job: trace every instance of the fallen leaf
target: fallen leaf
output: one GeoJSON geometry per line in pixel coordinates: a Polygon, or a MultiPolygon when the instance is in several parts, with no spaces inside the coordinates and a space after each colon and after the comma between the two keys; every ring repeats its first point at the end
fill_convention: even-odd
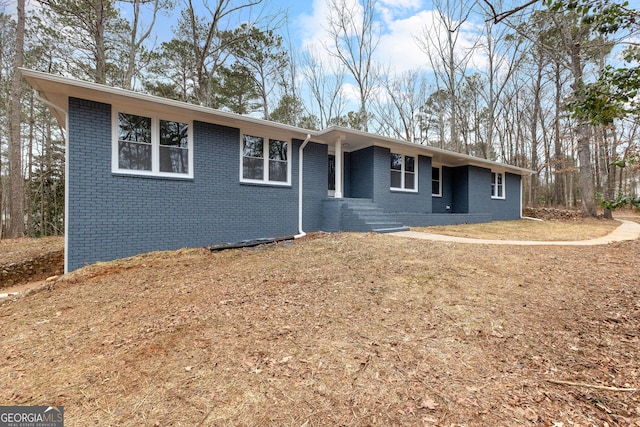
{"type": "Polygon", "coordinates": [[[430,398],[424,398],[421,403],[420,408],[425,408],[431,410],[435,410],[439,404],[430,398]]]}

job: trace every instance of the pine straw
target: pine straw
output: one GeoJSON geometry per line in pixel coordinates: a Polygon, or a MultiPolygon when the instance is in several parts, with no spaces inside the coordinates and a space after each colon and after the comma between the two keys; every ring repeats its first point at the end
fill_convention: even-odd
{"type": "Polygon", "coordinates": [[[344,233],[312,236],[286,245],[210,253],[206,249],[156,253],[85,268],[58,281],[53,288],[0,305],[1,336],[0,341],[0,376],[5,379],[0,398],[3,404],[64,405],[68,425],[159,426],[278,426],[555,425],[640,425],[640,395],[548,383],[548,379],[620,387],[640,386],[640,289],[638,285],[640,241],[619,243],[585,249],[573,247],[512,247],[456,244],[403,239],[389,235],[344,233]]]}

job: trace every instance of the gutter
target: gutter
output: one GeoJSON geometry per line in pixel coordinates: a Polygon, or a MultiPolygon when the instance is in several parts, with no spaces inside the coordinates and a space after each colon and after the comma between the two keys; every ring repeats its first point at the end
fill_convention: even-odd
{"type": "Polygon", "coordinates": [[[294,238],[297,239],[305,236],[306,234],[303,230],[303,171],[303,153],[304,149],[310,140],[312,135],[308,134],[305,139],[299,148],[299,194],[298,217],[298,228],[299,234],[295,235],[294,238]]]}

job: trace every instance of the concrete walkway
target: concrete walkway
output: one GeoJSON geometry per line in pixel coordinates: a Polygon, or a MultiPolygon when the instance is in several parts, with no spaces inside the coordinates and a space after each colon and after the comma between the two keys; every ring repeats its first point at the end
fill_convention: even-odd
{"type": "Polygon", "coordinates": [[[436,241],[478,244],[510,245],[533,246],[547,246],[551,245],[558,246],[584,246],[601,245],[616,242],[634,240],[640,238],[640,223],[620,219],[616,219],[622,224],[608,235],[596,239],[577,241],[534,241],[512,240],[495,240],[468,238],[443,235],[423,232],[409,231],[390,233],[392,235],[403,237],[436,241]]]}

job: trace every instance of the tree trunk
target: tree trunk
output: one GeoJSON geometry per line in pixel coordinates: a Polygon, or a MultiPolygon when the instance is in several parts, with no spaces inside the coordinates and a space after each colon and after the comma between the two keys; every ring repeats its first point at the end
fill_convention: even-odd
{"type": "Polygon", "coordinates": [[[24,57],[25,5],[25,0],[17,0],[17,4],[18,20],[16,30],[16,49],[14,61],[14,71],[12,84],[11,115],[10,127],[9,168],[9,196],[10,212],[9,237],[22,237],[24,234],[24,183],[22,169],[21,119],[21,96],[22,88],[21,73],[19,69],[23,65],[24,57]]]}
{"type": "Polygon", "coordinates": [[[534,86],[534,96],[533,115],[531,123],[531,169],[535,171],[535,175],[531,176],[530,187],[531,198],[530,202],[534,208],[538,208],[538,186],[539,182],[538,173],[538,140],[537,127],[539,118],[541,114],[540,95],[542,80],[542,76],[544,65],[543,57],[541,55],[538,61],[537,77],[534,86]]]}
{"type": "Polygon", "coordinates": [[[581,211],[584,217],[596,217],[597,213],[595,197],[595,189],[593,181],[593,171],[591,161],[590,138],[591,134],[591,130],[589,125],[585,123],[578,124],[578,139],[577,143],[579,166],[579,184],[581,192],[581,211]]]}
{"type": "Polygon", "coordinates": [[[95,83],[106,84],[106,56],[105,33],[106,12],[104,6],[103,0],[99,0],[95,3],[96,21],[96,25],[94,39],[96,45],[95,60],[95,64],[96,68],[95,73],[95,83]]]}
{"type": "Polygon", "coordinates": [[[568,198],[566,194],[567,179],[566,174],[562,144],[561,129],[560,124],[562,108],[562,86],[560,72],[560,65],[556,61],[555,68],[555,101],[554,134],[554,154],[555,188],[554,207],[561,205],[567,207],[568,203],[568,198]]]}
{"type": "MultiPolygon", "coordinates": [[[[579,183],[581,194],[581,211],[584,217],[597,217],[597,212],[595,196],[594,178],[592,165],[590,141],[592,132],[590,124],[581,118],[577,126],[577,146],[579,165],[579,183]]],[[[572,86],[576,99],[581,100],[584,98],[583,89],[583,70],[581,56],[581,46],[579,42],[575,42],[571,49],[571,70],[573,75],[574,81],[572,86]]]]}

